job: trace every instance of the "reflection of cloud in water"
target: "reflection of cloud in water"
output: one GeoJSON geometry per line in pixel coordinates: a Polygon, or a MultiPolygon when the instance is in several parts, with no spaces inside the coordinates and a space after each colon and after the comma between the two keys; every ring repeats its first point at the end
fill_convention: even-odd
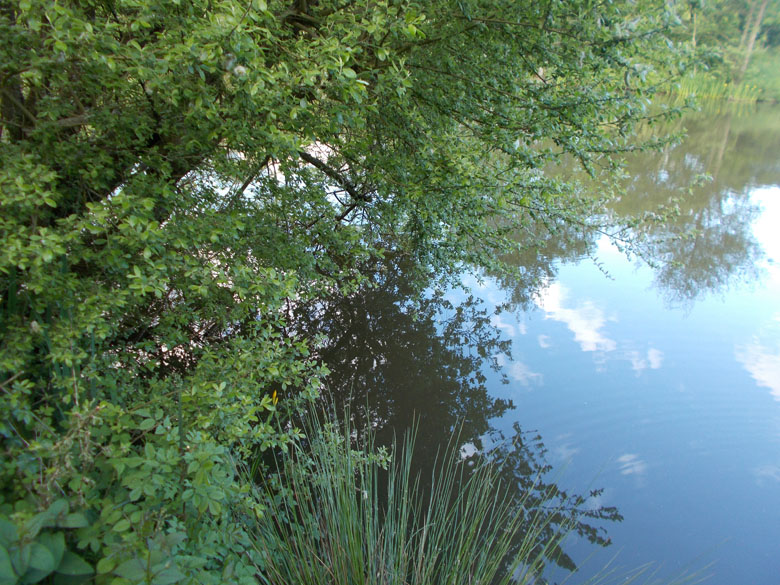
{"type": "Polygon", "coordinates": [[[652,348],[648,350],[647,357],[649,365],[651,369],[659,369],[661,366],[663,358],[663,353],[659,350],[652,348]]]}
{"type": "Polygon", "coordinates": [[[617,459],[620,469],[620,473],[623,475],[636,475],[641,476],[645,474],[647,469],[647,464],[639,458],[638,454],[632,454],[628,453],[621,456],[617,459]]]}
{"type": "Polygon", "coordinates": [[[576,454],[577,454],[582,450],[578,447],[575,447],[570,440],[571,438],[571,433],[567,433],[556,437],[556,441],[560,441],[560,444],[554,447],[553,452],[554,456],[560,461],[567,462],[571,462],[576,454]]]}
{"type": "Polygon", "coordinates": [[[533,372],[525,363],[513,359],[509,361],[504,354],[497,354],[495,357],[498,364],[509,377],[527,387],[532,383],[540,384],[542,381],[542,373],[533,372]]]}
{"type": "Polygon", "coordinates": [[[777,228],[780,223],[780,187],[775,186],[756,189],[751,192],[751,202],[761,205],[762,211],[753,225],[753,234],[759,242],[766,256],[768,267],[772,280],[777,281],[780,274],[780,232],[777,228]]]}
{"type": "Polygon", "coordinates": [[[465,286],[466,290],[471,289],[479,292],[478,296],[484,301],[486,301],[494,306],[498,306],[505,301],[505,294],[494,280],[477,275],[473,273],[467,273],[462,277],[461,281],[465,286]]]}
{"type": "Polygon", "coordinates": [[[528,330],[522,320],[515,323],[507,323],[501,313],[490,317],[490,324],[497,329],[499,329],[507,334],[511,338],[517,337],[519,335],[525,335],[528,330]]]}
{"type": "Polygon", "coordinates": [[[475,445],[471,442],[467,442],[461,446],[459,451],[461,460],[465,460],[480,452],[475,445]]]}
{"type": "Polygon", "coordinates": [[[510,338],[515,338],[518,334],[522,335],[526,333],[524,324],[520,323],[514,324],[506,322],[501,314],[491,316],[490,320],[491,324],[494,328],[504,331],[510,338]]]}
{"type": "Polygon", "coordinates": [[[663,353],[659,350],[652,348],[647,351],[646,356],[642,356],[638,351],[630,351],[627,355],[631,363],[632,369],[638,374],[647,368],[654,369],[658,369],[661,367],[663,359],[663,353]]]}
{"type": "Polygon", "coordinates": [[[535,299],[536,304],[547,313],[546,317],[565,323],[574,334],[575,339],[583,351],[611,351],[615,349],[616,345],[615,341],[606,337],[601,331],[607,320],[602,310],[589,301],[586,301],[575,308],[564,307],[565,289],[558,283],[553,283],[539,291],[535,299]]]}
{"type": "Polygon", "coordinates": [[[780,346],[773,350],[756,340],[751,344],[744,346],[737,346],[736,351],[736,358],[752,376],[758,385],[769,388],[775,399],[780,401],[780,346]]]}
{"type": "Polygon", "coordinates": [[[538,342],[541,348],[547,348],[551,347],[552,343],[550,337],[546,335],[539,335],[538,338],[538,342]]]}
{"type": "Polygon", "coordinates": [[[756,467],[753,471],[759,486],[763,486],[767,483],[780,483],[780,466],[771,464],[769,464],[756,467]]]}

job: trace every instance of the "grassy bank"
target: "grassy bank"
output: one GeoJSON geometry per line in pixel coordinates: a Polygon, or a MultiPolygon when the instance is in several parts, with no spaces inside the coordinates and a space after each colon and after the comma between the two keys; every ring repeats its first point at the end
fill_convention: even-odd
{"type": "Polygon", "coordinates": [[[690,74],[680,80],[673,92],[678,103],[683,103],[693,97],[700,104],[723,101],[741,104],[753,104],[759,102],[780,103],[780,49],[759,49],[754,52],[748,69],[742,81],[735,80],[724,68],[709,71],[705,70],[690,74]]]}
{"type": "Polygon", "coordinates": [[[758,102],[762,93],[759,87],[746,82],[738,83],[731,81],[725,81],[718,77],[703,72],[683,78],[676,87],[675,98],[679,103],[683,103],[693,97],[699,104],[707,102],[722,101],[745,104],[753,104],[758,102]]]}

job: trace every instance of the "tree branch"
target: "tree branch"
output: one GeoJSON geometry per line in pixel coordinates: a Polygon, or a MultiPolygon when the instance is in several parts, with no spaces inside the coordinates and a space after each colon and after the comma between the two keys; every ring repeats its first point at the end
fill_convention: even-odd
{"type": "Polygon", "coordinates": [[[335,181],[356,201],[370,202],[371,198],[365,193],[360,192],[356,186],[346,177],[338,171],[319,159],[304,151],[299,151],[300,158],[307,162],[335,181]]]}

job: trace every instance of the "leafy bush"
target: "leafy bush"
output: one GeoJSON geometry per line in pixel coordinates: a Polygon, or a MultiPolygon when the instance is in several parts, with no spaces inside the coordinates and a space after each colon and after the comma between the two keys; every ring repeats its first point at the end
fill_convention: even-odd
{"type": "Polygon", "coordinates": [[[82,513],[68,513],[68,503],[64,500],[57,500],[46,510],[30,518],[20,530],[5,517],[0,516],[0,582],[4,584],[33,584],[52,575],[54,584],[64,584],[81,582],[91,577],[94,573],[93,568],[78,555],[66,549],[65,534],[64,529],[73,529],[88,526],[87,518],[82,513]],[[44,530],[58,527],[60,531],[44,530]]]}

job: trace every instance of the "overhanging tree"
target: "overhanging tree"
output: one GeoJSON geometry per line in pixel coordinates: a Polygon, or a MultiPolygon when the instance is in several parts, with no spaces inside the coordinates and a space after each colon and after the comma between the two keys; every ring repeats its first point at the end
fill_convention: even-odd
{"type": "Polygon", "coordinates": [[[296,432],[279,421],[277,409],[294,409],[316,392],[322,368],[309,360],[306,342],[288,333],[289,303],[359,283],[361,262],[390,248],[444,268],[463,261],[491,264],[510,242],[503,235],[536,216],[553,229],[563,221],[584,230],[603,226],[602,204],[545,175],[542,167],[562,156],[575,156],[590,170],[611,165],[606,156],[631,148],[630,131],[639,120],[650,117],[649,97],[678,67],[664,37],[675,16],[663,2],[371,1],[178,1],[128,0],[82,1],[26,0],[0,3],[0,233],[1,351],[0,355],[3,541],[14,577],[27,582],[52,573],[89,576],[91,561],[99,574],[142,583],[251,581],[255,570],[243,518],[263,511],[263,501],[238,481],[237,468],[268,447],[283,448],[296,432]],[[66,543],[72,565],[64,566],[53,541],[66,543]],[[26,546],[47,548],[31,561],[26,546]]]}

